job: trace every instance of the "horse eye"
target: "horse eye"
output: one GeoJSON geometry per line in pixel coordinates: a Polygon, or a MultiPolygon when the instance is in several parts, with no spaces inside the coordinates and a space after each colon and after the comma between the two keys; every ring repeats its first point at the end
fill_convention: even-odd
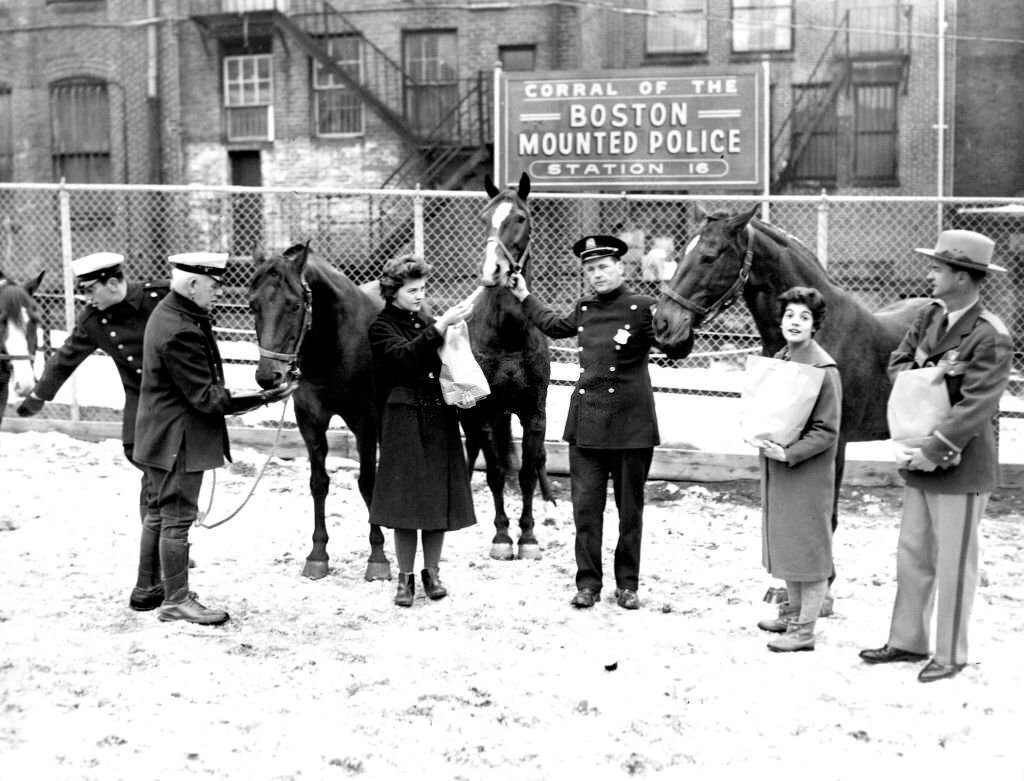
{"type": "Polygon", "coordinates": [[[298,303],[294,302],[289,305],[289,311],[294,313],[298,311],[300,307],[298,303]]]}

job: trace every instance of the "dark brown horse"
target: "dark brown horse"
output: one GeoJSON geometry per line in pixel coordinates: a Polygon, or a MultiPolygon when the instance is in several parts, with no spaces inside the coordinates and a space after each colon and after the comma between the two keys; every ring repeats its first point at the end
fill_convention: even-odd
{"type": "MultiPolygon", "coordinates": [[[[310,464],[310,488],[314,505],[313,545],[302,574],[312,579],[324,578],[328,570],[325,504],[330,482],[324,463],[328,453],[327,430],[333,415],[339,415],[356,439],[359,461],[358,487],[368,507],[374,486],[378,424],[368,327],[382,305],[328,263],[312,255],[307,245],[295,245],[280,255],[266,256],[261,249],[254,252],[255,270],[247,295],[254,315],[260,358],[255,377],[261,388],[271,388],[297,373],[300,381],[293,396],[297,425],[307,448],[310,464]]],[[[370,525],[370,555],[365,576],[366,580],[390,579],[390,564],[383,551],[384,538],[379,526],[370,525]]]]}
{"type": "Polygon", "coordinates": [[[517,415],[523,431],[521,463],[517,469],[522,506],[519,522],[518,558],[540,558],[540,547],[534,532],[533,498],[538,482],[545,502],[553,503],[552,489],[546,471],[545,429],[547,391],[550,379],[550,353],[547,340],[526,318],[520,305],[506,286],[510,273],[524,274],[529,285],[531,222],[527,200],[531,181],[524,172],[516,188],[499,189],[485,176],[485,188],[490,200],[481,214],[488,231],[480,280],[485,289],[475,305],[473,316],[468,321],[473,351],[490,385],[491,394],[471,409],[460,411],[471,469],[481,449],[485,459],[487,482],[492,494],[495,511],[491,558],[513,559],[513,542],[508,533],[509,521],[504,508],[504,484],[516,469],[511,430],[511,415],[517,415]]]}
{"type": "Polygon", "coordinates": [[[777,296],[794,285],[817,287],[827,302],[826,322],[815,338],[837,362],[843,385],[842,422],[837,456],[836,487],[841,483],[847,442],[887,439],[886,405],[891,386],[886,369],[890,356],[926,299],[908,299],[872,314],[850,294],[834,284],[814,254],[800,242],[771,225],[754,218],[756,207],[748,212],[733,215],[722,213],[707,215],[699,233],[690,242],[674,276],[661,293],[654,322],[657,339],[668,348],[682,344],[693,331],[706,325],[741,296],[755,320],[764,355],[773,355],[786,344],[779,326],[777,296]]]}
{"type": "Polygon", "coordinates": [[[45,270],[23,285],[14,284],[0,271],[0,422],[7,404],[12,376],[15,394],[26,395],[36,383],[35,358],[39,343],[40,308],[33,296],[44,276],[45,270]]]}

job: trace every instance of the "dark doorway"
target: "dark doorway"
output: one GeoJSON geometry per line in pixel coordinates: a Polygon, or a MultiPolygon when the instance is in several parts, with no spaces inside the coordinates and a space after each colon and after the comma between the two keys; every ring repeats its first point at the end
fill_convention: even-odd
{"type": "MultiPolygon", "coordinates": [[[[232,239],[231,251],[234,256],[251,254],[254,246],[263,242],[263,202],[261,193],[240,193],[232,195],[231,206],[232,239]]],[[[229,152],[232,185],[246,187],[262,187],[261,156],[260,151],[237,150],[229,152]]]]}

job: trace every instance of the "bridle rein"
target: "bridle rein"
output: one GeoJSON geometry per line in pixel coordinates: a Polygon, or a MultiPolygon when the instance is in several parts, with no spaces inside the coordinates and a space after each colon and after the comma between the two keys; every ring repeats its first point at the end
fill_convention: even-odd
{"type": "Polygon", "coordinates": [[[300,353],[306,337],[312,326],[312,295],[311,290],[304,276],[301,276],[301,283],[303,300],[302,305],[302,319],[292,350],[288,352],[278,352],[266,349],[262,345],[262,339],[257,327],[257,343],[260,356],[286,363],[288,367],[288,372],[292,377],[298,379],[301,375],[301,370],[298,363],[300,353]]]}
{"type": "Polygon", "coordinates": [[[749,222],[746,225],[747,243],[742,264],[737,277],[729,288],[715,301],[710,306],[705,307],[677,293],[667,284],[663,285],[661,291],[666,297],[684,308],[698,315],[700,324],[705,326],[734,303],[747,283],[749,279],[753,256],[754,231],[749,222]]]}

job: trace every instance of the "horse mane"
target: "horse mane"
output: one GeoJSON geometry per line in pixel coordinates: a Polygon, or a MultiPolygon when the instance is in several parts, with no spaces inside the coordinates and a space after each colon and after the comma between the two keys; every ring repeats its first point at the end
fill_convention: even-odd
{"type": "Polygon", "coordinates": [[[827,269],[823,266],[815,253],[809,247],[796,237],[786,232],[774,225],[755,218],[750,222],[763,234],[782,247],[790,249],[799,254],[804,260],[811,262],[828,276],[827,269]]]}

